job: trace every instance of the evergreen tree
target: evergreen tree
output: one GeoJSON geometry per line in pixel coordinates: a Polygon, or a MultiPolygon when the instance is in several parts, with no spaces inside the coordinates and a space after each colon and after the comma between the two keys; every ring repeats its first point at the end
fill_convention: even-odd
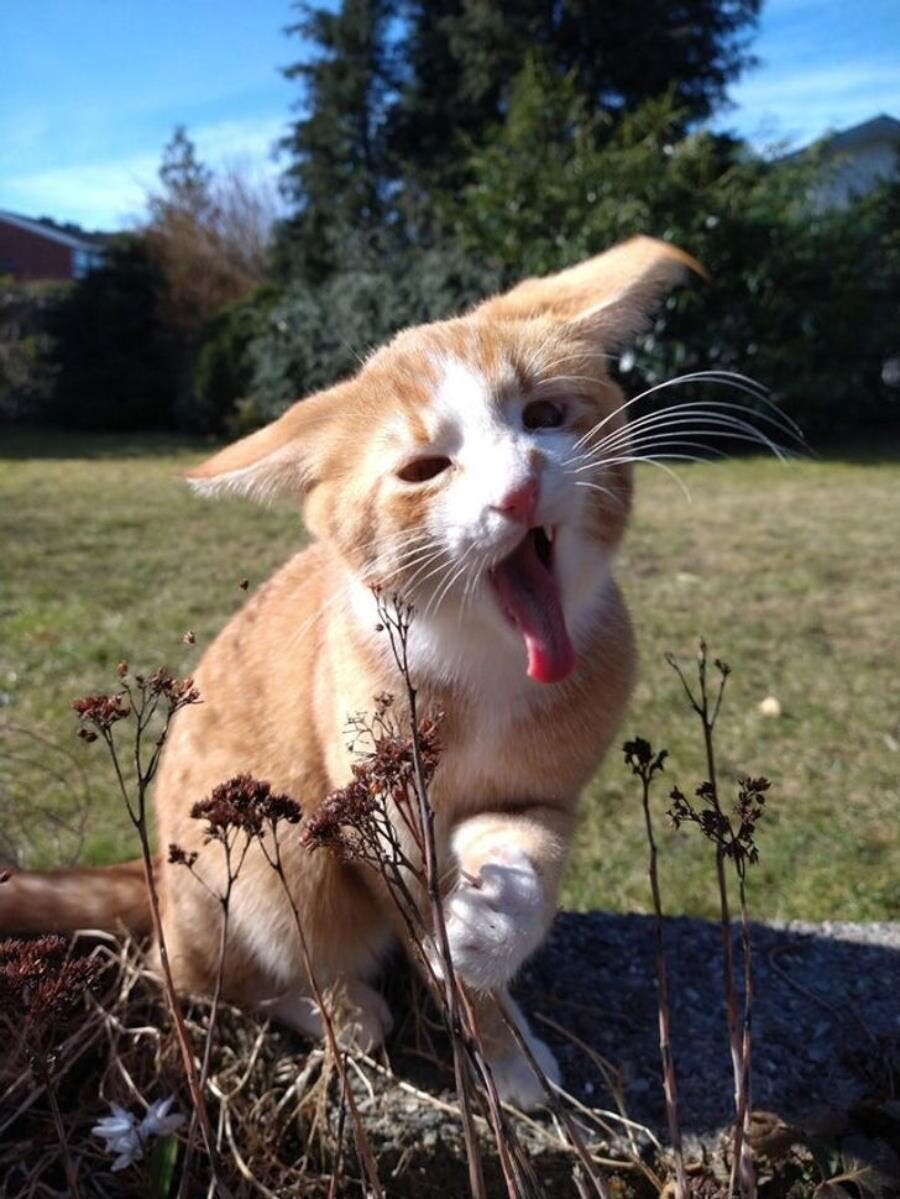
{"type": "Polygon", "coordinates": [[[173,212],[189,216],[197,222],[207,221],[215,206],[212,189],[213,185],[213,173],[198,160],[195,146],[183,125],[175,128],[171,139],[164,149],[159,175],[163,191],[149,198],[149,205],[152,219],[161,223],[173,212]]]}
{"type": "MultiPolygon", "coordinates": [[[[336,13],[304,2],[302,20],[291,28],[318,48],[312,60],[289,68],[287,75],[303,82],[302,117],[283,146],[293,158],[285,178],[287,195],[296,205],[296,218],[286,227],[283,242],[294,248],[297,272],[313,282],[327,278],[352,251],[385,237],[427,246],[447,233],[436,216],[436,201],[466,185],[471,151],[485,144],[508,116],[512,86],[530,57],[537,57],[555,80],[569,79],[588,115],[606,114],[608,128],[652,98],[668,94],[684,131],[725,102],[727,84],[753,61],[746,50],[762,0],[643,0],[627,5],[591,0],[345,0],[336,13]]],[[[533,153],[544,154],[546,144],[534,144],[533,153]]]]}
{"type": "Polygon", "coordinates": [[[384,112],[391,86],[388,26],[396,14],[396,0],[344,0],[338,13],[301,2],[301,19],[287,30],[313,43],[317,50],[311,60],[289,67],[284,74],[302,84],[301,116],[281,146],[292,158],[283,180],[284,193],[296,206],[296,216],[281,231],[279,252],[283,272],[295,274],[315,284],[330,276],[345,254],[345,241],[351,237],[364,243],[378,233],[384,219],[387,181],[383,152],[384,112]]]}

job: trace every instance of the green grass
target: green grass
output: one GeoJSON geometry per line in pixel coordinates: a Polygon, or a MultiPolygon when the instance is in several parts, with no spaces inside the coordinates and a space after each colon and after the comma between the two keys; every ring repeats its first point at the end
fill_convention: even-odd
{"type": "MultiPolygon", "coordinates": [[[[692,658],[700,633],[733,668],[718,732],[722,779],[729,783],[741,773],[766,773],[774,783],[751,885],[752,910],[758,916],[861,919],[900,917],[900,841],[897,830],[900,723],[900,462],[776,462],[759,458],[686,467],[679,472],[693,496],[689,504],[671,479],[648,468],[639,473],[636,518],[618,569],[639,631],[642,678],[622,736],[639,733],[672,753],[657,799],[661,815],[667,788],[677,780],[685,791],[703,777],[701,740],[664,650],[692,658]],[[783,705],[782,717],[768,720],[758,712],[759,701],[772,693],[783,705]]],[[[205,644],[242,601],[241,577],[256,585],[303,540],[292,508],[261,509],[239,501],[202,502],[188,493],[179,475],[204,449],[160,438],[87,438],[5,433],[0,455],[0,851],[37,864],[74,858],[101,862],[134,853],[127,822],[113,796],[104,753],[75,739],[70,701],[88,690],[109,688],[117,661],[189,671],[205,644]],[[187,628],[196,633],[195,647],[181,641],[187,628]]],[[[646,911],[648,901],[639,791],[615,751],[590,790],[563,899],[570,906],[646,911]]],[[[664,899],[670,911],[709,915],[713,910],[713,875],[707,846],[689,832],[670,834],[660,814],[664,899]]]]}

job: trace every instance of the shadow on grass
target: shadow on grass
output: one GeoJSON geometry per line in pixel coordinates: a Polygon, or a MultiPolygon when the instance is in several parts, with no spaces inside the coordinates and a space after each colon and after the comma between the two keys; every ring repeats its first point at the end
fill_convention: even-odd
{"type": "MultiPolygon", "coordinates": [[[[46,426],[17,426],[0,424],[0,460],[56,459],[61,460],[121,459],[211,453],[229,439],[177,433],[171,431],[85,432],[46,426]]],[[[794,447],[799,457],[825,462],[875,466],[900,463],[900,418],[897,424],[886,428],[879,434],[870,434],[864,437],[849,436],[842,439],[810,439],[805,452],[794,447]]],[[[736,459],[759,456],[759,449],[749,451],[740,443],[726,445],[727,456],[736,459]]],[[[711,451],[723,446],[711,446],[711,451]]]]}
{"type": "Polygon", "coordinates": [[[212,439],[160,431],[147,431],[124,433],[104,433],[69,431],[61,428],[39,427],[17,427],[0,425],[0,460],[29,460],[42,459],[65,460],[97,460],[143,458],[209,453],[220,444],[212,439]]]}
{"type": "Polygon", "coordinates": [[[810,448],[814,457],[821,462],[854,465],[890,465],[900,463],[900,415],[897,422],[878,432],[871,432],[864,436],[849,435],[842,439],[831,438],[810,441],[810,448]]]}

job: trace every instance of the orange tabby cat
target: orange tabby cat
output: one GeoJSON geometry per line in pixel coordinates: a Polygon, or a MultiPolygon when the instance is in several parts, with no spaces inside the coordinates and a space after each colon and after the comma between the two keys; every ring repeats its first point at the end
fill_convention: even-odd
{"type": "MultiPolygon", "coordinates": [[[[344,732],[349,713],[370,710],[375,693],[402,691],[385,636],[378,633],[373,583],[400,593],[417,608],[410,638],[411,667],[424,710],[441,709],[443,751],[432,789],[441,873],[452,880],[444,900],[453,961],[475,994],[503,991],[544,936],[556,908],[559,878],[571,840],[578,794],[594,773],[622,718],[634,675],[635,655],[628,617],[610,571],[630,508],[631,479],[624,434],[601,467],[579,472],[586,451],[624,426],[622,393],[607,375],[606,360],[643,325],[651,309],[692,260],[666,244],[639,237],[563,273],[522,284],[459,318],[405,331],[367,361],[356,377],[297,404],[271,425],[223,450],[188,476],[199,491],[297,495],[315,543],[287,563],[233,618],[204,656],[195,676],[204,702],[181,712],[174,723],[154,793],[159,843],[201,849],[202,826],[189,815],[192,805],[228,777],[247,771],[310,807],[349,778],[352,758],[344,732]]],[[[289,882],[305,926],[320,985],[342,984],[347,998],[341,1033],[345,1042],[371,1048],[390,1026],[390,1012],[370,983],[395,933],[395,917],[369,872],[288,840],[285,846],[289,882]]],[[[250,853],[233,896],[226,978],[227,993],[315,1036],[321,1032],[286,901],[263,856],[250,853]]],[[[16,875],[0,892],[0,925],[21,930],[148,923],[140,873],[129,865],[108,870],[16,875]]],[[[163,862],[159,866],[165,931],[179,988],[207,989],[215,974],[220,913],[215,900],[184,871],[163,862]]],[[[540,1087],[518,1048],[484,1003],[482,1028],[501,1095],[527,1106],[540,1100],[540,1087]]],[[[555,1062],[517,1014],[545,1071],[556,1076],[555,1062]]],[[[219,855],[207,854],[202,863],[212,873],[219,855]]]]}

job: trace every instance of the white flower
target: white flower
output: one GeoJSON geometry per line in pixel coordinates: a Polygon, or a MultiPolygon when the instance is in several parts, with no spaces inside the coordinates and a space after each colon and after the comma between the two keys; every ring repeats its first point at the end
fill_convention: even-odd
{"type": "Polygon", "coordinates": [[[91,1130],[94,1135],[105,1138],[105,1151],[117,1155],[111,1167],[113,1171],[124,1169],[142,1158],[146,1142],[153,1136],[165,1136],[172,1132],[184,1122],[185,1116],[179,1113],[167,1114],[174,1101],[174,1095],[166,1099],[157,1101],[151,1105],[146,1115],[139,1123],[134,1115],[117,1103],[111,1103],[111,1115],[98,1122],[91,1130]]]}
{"type": "Polygon", "coordinates": [[[147,1114],[141,1122],[139,1130],[140,1135],[145,1139],[151,1136],[165,1136],[177,1129],[185,1121],[185,1115],[178,1113],[168,1114],[170,1108],[174,1102],[174,1095],[162,1100],[156,1101],[149,1109],[147,1114]]]}

